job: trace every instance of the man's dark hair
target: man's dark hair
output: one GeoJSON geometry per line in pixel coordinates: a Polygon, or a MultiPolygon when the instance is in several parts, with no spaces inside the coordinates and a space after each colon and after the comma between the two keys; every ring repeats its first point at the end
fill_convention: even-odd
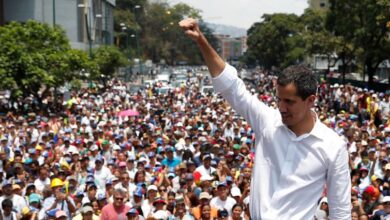
{"type": "Polygon", "coordinates": [[[4,209],[6,207],[11,207],[12,209],[13,205],[12,200],[8,199],[4,199],[2,202],[2,208],[4,209]]]}
{"type": "Polygon", "coordinates": [[[286,86],[291,83],[295,85],[297,89],[297,93],[296,95],[300,97],[304,100],[310,96],[311,95],[315,95],[317,90],[317,81],[315,76],[311,70],[303,66],[299,65],[297,66],[290,66],[283,70],[277,80],[277,84],[281,86],[286,86]]]}

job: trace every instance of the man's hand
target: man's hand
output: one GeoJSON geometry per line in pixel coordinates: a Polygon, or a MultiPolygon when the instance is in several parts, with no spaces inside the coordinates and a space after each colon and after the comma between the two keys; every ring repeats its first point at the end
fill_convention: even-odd
{"type": "Polygon", "coordinates": [[[198,23],[195,19],[191,18],[187,18],[179,22],[179,26],[183,29],[185,33],[188,37],[196,42],[197,42],[202,35],[201,31],[200,31],[198,23]]]}

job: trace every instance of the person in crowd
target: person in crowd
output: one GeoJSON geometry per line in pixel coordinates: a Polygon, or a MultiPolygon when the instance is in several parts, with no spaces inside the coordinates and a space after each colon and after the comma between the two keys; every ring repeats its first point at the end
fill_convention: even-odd
{"type": "Polygon", "coordinates": [[[127,213],[130,209],[130,207],[126,205],[124,201],[126,197],[126,191],[120,188],[116,189],[115,190],[113,196],[113,203],[107,204],[107,205],[103,207],[100,220],[110,220],[127,219],[126,215],[127,213]]]}

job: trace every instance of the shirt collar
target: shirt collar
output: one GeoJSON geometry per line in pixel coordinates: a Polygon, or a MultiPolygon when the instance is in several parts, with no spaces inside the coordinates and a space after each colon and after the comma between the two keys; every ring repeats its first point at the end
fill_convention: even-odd
{"type": "Polygon", "coordinates": [[[309,136],[313,136],[319,139],[324,140],[323,134],[322,123],[319,119],[317,114],[315,111],[311,111],[313,115],[315,118],[315,123],[313,128],[308,134],[304,134],[299,137],[295,137],[297,136],[284,124],[283,123],[281,119],[279,120],[278,121],[276,125],[278,127],[283,127],[289,131],[296,139],[301,140],[309,136]]]}
{"type": "Polygon", "coordinates": [[[319,119],[317,115],[313,110],[312,113],[314,113],[315,117],[315,123],[313,128],[309,134],[319,139],[324,140],[324,136],[323,138],[324,133],[322,127],[323,126],[324,126],[320,120],[319,119]]]}

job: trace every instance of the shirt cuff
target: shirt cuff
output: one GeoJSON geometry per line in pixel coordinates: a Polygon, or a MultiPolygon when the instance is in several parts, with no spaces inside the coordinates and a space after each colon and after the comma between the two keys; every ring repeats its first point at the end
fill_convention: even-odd
{"type": "Polygon", "coordinates": [[[237,70],[232,66],[227,63],[226,64],[224,70],[216,77],[212,78],[212,80],[213,86],[216,92],[223,92],[229,89],[237,79],[237,70]]]}

